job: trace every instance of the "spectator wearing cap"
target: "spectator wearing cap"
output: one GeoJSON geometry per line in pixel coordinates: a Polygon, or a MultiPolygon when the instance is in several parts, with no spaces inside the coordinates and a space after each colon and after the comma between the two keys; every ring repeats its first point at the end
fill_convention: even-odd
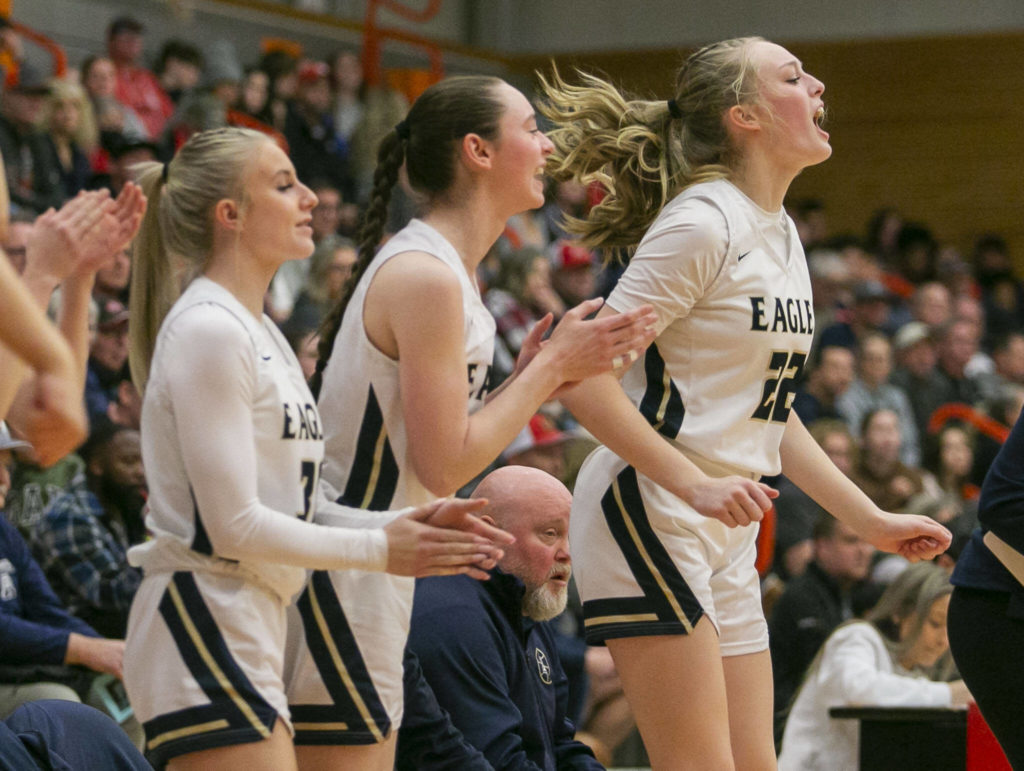
{"type": "Polygon", "coordinates": [[[847,320],[839,321],[825,329],[822,333],[820,343],[822,347],[837,345],[855,349],[862,336],[869,332],[883,330],[889,321],[891,305],[894,298],[881,282],[874,279],[860,282],[854,288],[854,299],[853,306],[849,311],[847,320]]]}
{"type": "Polygon", "coordinates": [[[586,300],[593,298],[596,293],[596,276],[594,270],[595,256],[593,251],[574,241],[568,240],[558,240],[549,248],[552,264],[551,284],[567,307],[573,307],[586,300]]]}
{"type": "Polygon", "coordinates": [[[39,215],[51,207],[58,208],[63,200],[59,163],[51,143],[45,134],[37,128],[43,114],[50,87],[43,74],[26,62],[21,65],[19,81],[5,92],[0,103],[0,155],[5,161],[7,182],[12,206],[39,215]]]}
{"type": "Polygon", "coordinates": [[[109,147],[108,154],[109,158],[106,173],[99,173],[93,176],[89,184],[90,189],[108,188],[115,197],[132,178],[131,169],[134,165],[145,162],[157,160],[160,155],[160,149],[155,143],[144,140],[131,140],[121,136],[109,147]]]}
{"type": "MultiPolygon", "coordinates": [[[[68,669],[66,665],[80,665],[96,673],[105,673],[120,677],[124,640],[106,640],[89,625],[69,613],[54,593],[20,533],[4,517],[0,515],[0,649],[4,654],[0,669],[0,718],[5,718],[21,704],[40,699],[80,700],[74,686],[87,686],[93,678],[79,671],[68,669]]],[[[9,487],[12,452],[30,449],[29,443],[13,439],[5,423],[0,422],[0,511],[4,511],[9,487]]],[[[136,722],[134,726],[137,738],[141,738],[141,729],[136,722]]]]}
{"type": "Polygon", "coordinates": [[[858,376],[836,402],[837,409],[856,437],[865,415],[874,410],[883,409],[893,410],[899,417],[901,438],[900,459],[909,466],[918,466],[921,461],[920,441],[914,414],[906,392],[889,382],[893,367],[892,345],[887,337],[878,331],[863,335],[858,346],[858,376]]]}
{"type": "Polygon", "coordinates": [[[100,305],[96,334],[90,346],[85,388],[86,409],[91,423],[107,417],[112,404],[117,401],[119,383],[124,379],[123,374],[128,357],[128,332],[129,310],[117,299],[108,299],[100,305]]]}
{"type": "Polygon", "coordinates": [[[345,200],[355,200],[355,185],[349,170],[347,158],[347,146],[343,138],[337,133],[331,109],[332,101],[328,66],[322,61],[306,60],[300,63],[298,70],[298,84],[293,110],[289,112],[285,125],[284,134],[290,148],[290,154],[299,179],[311,179],[318,176],[326,178],[340,191],[345,200]]]}
{"type": "Polygon", "coordinates": [[[947,400],[948,390],[943,378],[937,373],[937,353],[932,331],[923,321],[911,321],[901,327],[893,338],[893,347],[897,365],[890,377],[892,383],[913,397],[910,401],[918,436],[923,437],[928,435],[928,424],[933,412],[947,400]]]}
{"type": "Polygon", "coordinates": [[[109,57],[116,67],[116,88],[115,95],[119,102],[129,107],[139,118],[146,130],[148,141],[158,141],[162,134],[166,123],[174,111],[174,104],[161,86],[156,76],[141,65],[144,25],[132,16],[122,16],[115,19],[107,29],[107,49],[109,57]]]}
{"type": "Polygon", "coordinates": [[[542,470],[556,479],[562,480],[566,472],[565,445],[570,439],[570,435],[560,430],[550,417],[542,413],[537,413],[530,420],[527,425],[507,447],[502,455],[506,465],[521,466],[542,470]]]}
{"type": "Polygon", "coordinates": [[[239,100],[244,72],[233,42],[224,38],[215,42],[207,49],[206,66],[203,75],[203,87],[228,109],[233,107],[239,100]]]}
{"type": "Polygon", "coordinates": [[[146,491],[138,431],[105,421],[95,428],[80,452],[86,464],[85,486],[72,486],[53,500],[29,538],[34,556],[45,572],[49,582],[68,609],[108,638],[124,638],[130,605],[141,579],[141,571],[128,564],[127,549],[145,538],[142,512],[146,491]]]}

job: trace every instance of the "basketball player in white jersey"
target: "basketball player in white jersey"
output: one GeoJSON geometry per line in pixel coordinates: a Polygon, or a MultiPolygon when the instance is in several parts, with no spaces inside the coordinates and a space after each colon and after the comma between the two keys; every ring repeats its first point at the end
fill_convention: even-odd
{"type": "Polygon", "coordinates": [[[625,375],[591,378],[562,397],[581,423],[606,445],[588,457],[577,480],[570,540],[590,643],[608,644],[655,769],[774,768],[770,658],[754,560],[757,525],[776,493],[756,480],[781,472],[877,547],[915,559],[931,557],[947,548],[950,534],[930,519],[883,513],[832,465],[791,410],[793,387],[809,352],[814,324],[808,271],[795,228],[781,206],[789,184],[801,170],[829,158],[828,136],[821,128],[823,87],[789,51],[757,37],[715,43],[692,54],[679,73],[674,98],[668,102],[631,101],[598,77],[585,76],[581,87],[568,86],[556,76],[545,88],[556,149],[550,165],[555,178],[602,179],[609,195],[575,230],[587,244],[633,254],[599,318],[649,303],[656,308],[658,338],[625,375]]]}
{"type": "Polygon", "coordinates": [[[289,158],[262,133],[226,128],[194,135],[169,165],[148,164],[139,173],[150,204],[138,238],[132,290],[132,370],[143,396],[142,441],[150,493],[147,526],[154,538],[131,550],[128,558],[146,571],[131,610],[124,661],[125,680],[132,707],[145,728],[147,753],[156,767],[278,769],[296,768],[283,677],[286,606],[303,585],[306,568],[356,567],[411,575],[479,571],[498,553],[488,542],[502,534],[473,521],[465,505],[452,502],[381,522],[382,529],[345,530],[312,524],[317,480],[323,453],[322,424],[291,347],[261,310],[269,281],[283,261],[305,257],[312,251],[310,214],[317,197],[297,180],[289,158]],[[482,535],[434,528],[429,521],[475,529],[482,535]]]}
{"type": "MultiPolygon", "coordinates": [[[[652,318],[645,306],[600,323],[582,320],[602,304],[593,300],[568,312],[544,346],[538,342],[551,319],[534,329],[517,372],[498,393],[488,394],[495,325],[482,302],[474,277],[477,266],[501,233],[509,216],[543,204],[543,170],[552,146],[537,126],[533,108],[522,94],[498,78],[458,76],[434,85],[416,100],[405,120],[381,142],[374,187],[359,246],[360,257],[346,295],[325,322],[317,370],[311,382],[324,420],[327,451],[322,487],[329,499],[368,509],[364,519],[372,522],[378,509],[420,503],[455,492],[493,461],[546,399],[562,386],[611,369],[611,360],[639,354],[649,341],[652,318]],[[412,188],[426,200],[425,212],[376,251],[382,235],[388,200],[403,162],[412,188]]],[[[355,571],[315,573],[297,605],[301,621],[289,672],[289,700],[296,723],[298,758],[309,766],[391,770],[402,711],[402,657],[410,616],[414,582],[355,571]]]]}

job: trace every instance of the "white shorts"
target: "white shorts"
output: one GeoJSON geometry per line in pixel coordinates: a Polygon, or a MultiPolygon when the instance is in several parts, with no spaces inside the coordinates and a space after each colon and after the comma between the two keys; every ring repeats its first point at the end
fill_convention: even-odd
{"type": "Polygon", "coordinates": [[[284,605],[279,597],[236,576],[183,571],[146,575],[135,596],[129,619],[124,658],[124,681],[131,705],[145,732],[147,757],[154,766],[161,769],[172,757],[202,750],[268,739],[278,717],[290,724],[282,677],[286,618],[284,605]]]}
{"type": "Polygon", "coordinates": [[[382,742],[400,725],[403,709],[403,655],[408,636],[415,580],[378,572],[348,571],[315,571],[289,615],[285,678],[288,701],[294,722],[296,745],[364,745],[382,742]]]}
{"type": "MultiPolygon", "coordinates": [[[[602,644],[609,638],[688,634],[705,614],[717,629],[722,655],[731,656],[763,651],[768,647],[768,632],[761,604],[759,579],[755,566],[758,525],[730,529],[717,520],[700,515],[680,499],[639,474],[606,447],[596,449],[583,464],[576,483],[570,523],[570,548],[576,580],[583,603],[587,643],[602,644]]],[[[704,472],[717,477],[738,473],[751,478],[752,474],[691,457],[704,472]]]]}

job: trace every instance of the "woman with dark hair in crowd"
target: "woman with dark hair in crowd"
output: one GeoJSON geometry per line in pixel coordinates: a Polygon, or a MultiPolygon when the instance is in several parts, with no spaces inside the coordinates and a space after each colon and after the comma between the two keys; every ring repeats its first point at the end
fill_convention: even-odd
{"type": "MultiPolygon", "coordinates": [[[[564,385],[609,369],[649,343],[650,309],[643,307],[608,322],[584,321],[602,302],[590,301],[568,311],[546,344],[539,342],[551,319],[536,325],[525,342],[518,369],[499,392],[489,394],[495,326],[481,299],[473,274],[511,214],[543,204],[543,170],[552,145],[537,126],[533,107],[521,93],[496,77],[454,77],[432,86],[417,99],[406,119],[387,134],[380,145],[374,185],[359,242],[359,258],[346,293],[326,319],[321,331],[320,358],[311,384],[324,419],[326,454],[322,482],[327,498],[366,509],[365,522],[374,522],[377,509],[422,502],[453,493],[491,463],[522,429],[540,405],[564,385]],[[426,200],[425,213],[377,249],[383,234],[388,203],[404,163],[411,187],[426,200]]],[[[299,728],[300,759],[324,767],[392,769],[395,733],[402,717],[402,663],[411,610],[413,581],[383,579],[357,571],[314,573],[299,605],[306,645],[300,649],[289,699],[299,728]],[[354,675],[346,687],[341,665],[354,675]]]]}
{"type": "Polygon", "coordinates": [[[451,502],[378,522],[378,529],[351,530],[321,526],[310,521],[340,508],[315,498],[323,445],[320,419],[292,350],[261,308],[270,279],[284,261],[307,257],[313,247],[309,223],[316,196],[297,180],[289,157],[261,132],[230,128],[194,134],[169,164],[142,164],[139,177],[150,204],[137,240],[131,297],[131,364],[134,378],[143,394],[142,449],[150,491],[147,527],[154,537],[130,551],[129,560],[146,571],[130,614],[124,663],[125,681],[132,706],[146,733],[148,753],[156,766],[295,769],[284,680],[285,608],[304,583],[307,568],[349,568],[417,575],[469,572],[482,577],[497,553],[488,539],[505,535],[478,522],[466,503],[451,502]],[[442,530],[422,523],[429,522],[479,530],[483,535],[442,530]]]}
{"type": "Polygon", "coordinates": [[[706,46],[686,59],[670,101],[630,100],[602,79],[585,74],[581,85],[568,85],[557,76],[544,87],[551,104],[541,109],[555,123],[551,176],[601,182],[609,192],[585,220],[568,223],[585,245],[634,254],[598,319],[647,303],[656,306],[658,337],[643,359],[625,372],[592,378],[562,397],[582,425],[606,445],[587,458],[576,483],[570,538],[589,640],[610,647],[654,768],[771,768],[775,763],[772,727],[772,677],[755,558],[757,528],[774,492],[756,480],[781,473],[876,547],[916,558],[933,556],[947,546],[950,534],[929,519],[883,513],[832,464],[791,409],[793,390],[805,363],[814,329],[810,280],[795,227],[781,206],[790,183],[801,171],[830,157],[829,135],[821,129],[824,86],[786,49],[758,38],[742,38],[706,46]]]}
{"type": "Polygon", "coordinates": [[[256,117],[276,130],[283,133],[289,111],[298,88],[298,59],[284,51],[273,51],[266,54],[260,62],[259,69],[267,74],[269,95],[264,112],[256,117]]]}

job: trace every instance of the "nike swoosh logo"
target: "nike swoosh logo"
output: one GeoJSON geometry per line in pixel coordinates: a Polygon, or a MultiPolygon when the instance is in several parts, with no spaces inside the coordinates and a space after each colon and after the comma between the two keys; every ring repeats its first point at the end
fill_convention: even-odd
{"type": "Polygon", "coordinates": [[[272,357],[271,355],[263,355],[262,358],[266,361],[270,361],[272,357]]]}
{"type": "Polygon", "coordinates": [[[748,251],[738,256],[737,261],[741,261],[743,259],[752,252],[748,251]]]}

